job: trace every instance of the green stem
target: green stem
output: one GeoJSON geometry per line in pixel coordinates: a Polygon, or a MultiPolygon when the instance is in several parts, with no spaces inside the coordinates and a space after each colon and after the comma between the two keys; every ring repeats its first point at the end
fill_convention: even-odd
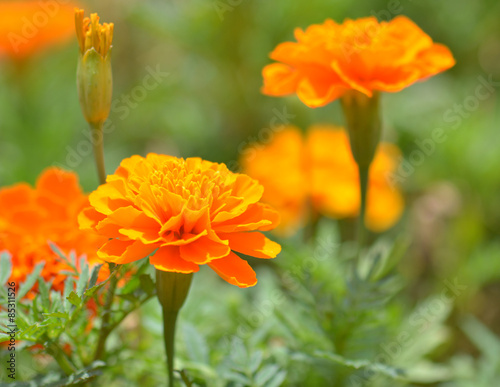
{"type": "Polygon", "coordinates": [[[164,335],[164,341],[167,359],[166,361],[168,376],[168,386],[173,387],[174,383],[173,368],[175,352],[174,341],[175,343],[175,329],[178,313],[185,301],[190,287],[193,274],[189,274],[163,271],[158,269],[156,271],[156,283],[157,295],[163,311],[164,335]]]}
{"type": "Polygon", "coordinates": [[[174,369],[175,337],[175,330],[178,313],[178,311],[170,311],[165,308],[161,308],[163,309],[164,338],[164,342],[166,353],[167,360],[166,361],[168,373],[168,387],[174,387],[174,369]]]}
{"type": "Polygon", "coordinates": [[[366,209],[368,188],[369,167],[363,167],[358,165],[360,188],[360,212],[359,212],[357,237],[358,241],[358,252],[365,246],[366,241],[367,232],[365,224],[366,209]]]}
{"type": "Polygon", "coordinates": [[[92,132],[92,139],[93,151],[99,180],[99,184],[104,184],[106,181],[106,175],[104,159],[103,136],[103,123],[98,123],[94,124],[90,124],[90,128],[92,132]]]}
{"type": "MultiPolygon", "coordinates": [[[[105,302],[103,315],[102,319],[102,323],[99,335],[98,342],[94,356],[94,360],[98,360],[102,358],[105,349],[105,345],[107,338],[112,331],[112,325],[110,324],[111,314],[111,308],[118,282],[118,278],[114,274],[110,280],[110,286],[108,290],[107,297],[105,302]]],[[[113,272],[114,264],[110,263],[110,271],[113,272]]]]}
{"type": "Polygon", "coordinates": [[[68,358],[61,348],[54,342],[50,342],[47,348],[47,352],[54,358],[60,367],[66,375],[70,375],[76,372],[77,368],[73,364],[68,358]]]}

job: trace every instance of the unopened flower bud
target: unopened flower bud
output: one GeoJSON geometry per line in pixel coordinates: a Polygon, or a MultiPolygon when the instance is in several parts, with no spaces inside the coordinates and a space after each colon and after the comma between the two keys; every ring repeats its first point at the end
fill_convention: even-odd
{"type": "Polygon", "coordinates": [[[98,15],[94,13],[89,17],[84,18],[84,11],[77,9],[75,12],[75,25],[80,51],[77,72],[77,84],[80,103],[85,118],[92,126],[99,126],[103,124],[109,115],[111,105],[112,95],[111,47],[113,35],[113,23],[109,23],[100,24],[98,15]]]}

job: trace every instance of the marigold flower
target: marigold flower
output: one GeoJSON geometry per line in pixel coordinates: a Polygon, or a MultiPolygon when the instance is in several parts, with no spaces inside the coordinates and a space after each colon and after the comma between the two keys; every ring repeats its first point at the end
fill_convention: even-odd
{"type": "Polygon", "coordinates": [[[49,47],[63,42],[69,39],[73,33],[73,21],[74,5],[48,1],[8,1],[0,1],[0,55],[5,54],[16,59],[22,59],[30,56],[49,47]]]}
{"type": "Polygon", "coordinates": [[[180,159],[151,153],[146,157],[134,156],[124,160],[114,174],[107,177],[107,181],[89,196],[91,206],[79,214],[80,226],[85,229],[92,229],[111,239],[98,250],[98,256],[106,261],[122,264],[138,260],[150,255],[150,262],[158,270],[182,273],[191,273],[199,271],[199,265],[207,264],[226,281],[240,287],[254,286],[257,281],[255,273],[248,263],[233,252],[261,258],[274,258],[280,251],[281,247],[267,238],[260,231],[272,230],[278,223],[278,213],[269,206],[259,202],[264,188],[256,181],[245,175],[231,173],[224,164],[217,164],[197,158],[180,159]]]}
{"type": "MultiPolygon", "coordinates": [[[[77,220],[78,214],[84,207],[88,206],[88,198],[82,191],[78,183],[78,177],[73,173],[54,168],[48,168],[39,176],[35,189],[25,183],[21,183],[0,189],[0,251],[6,250],[12,255],[13,269],[10,281],[23,282],[39,262],[46,262],[41,275],[46,281],[52,281],[52,288],[60,292],[63,288],[66,277],[61,271],[70,269],[50,248],[49,242],[55,243],[66,255],[73,250],[78,257],[86,255],[89,265],[93,266],[101,262],[97,257],[96,250],[107,240],[91,231],[83,231],[79,229],[77,220]]],[[[100,278],[104,280],[106,274],[101,269],[100,278]]]]}
{"type": "MultiPolygon", "coordinates": [[[[255,157],[241,159],[245,173],[258,180],[265,188],[262,201],[275,207],[281,215],[282,221],[278,230],[285,234],[289,234],[297,229],[304,221],[309,207],[324,215],[336,218],[354,217],[358,215],[360,208],[360,196],[357,166],[350,151],[349,140],[345,130],[332,126],[314,126],[309,129],[305,141],[298,128],[290,127],[276,134],[273,140],[265,146],[255,149],[255,157]]],[[[400,218],[404,205],[401,192],[388,181],[387,176],[397,168],[398,148],[391,144],[381,142],[370,170],[366,223],[367,227],[373,231],[380,232],[389,228],[400,218]]]]}
{"type": "Polygon", "coordinates": [[[278,63],[270,64],[263,69],[264,85],[261,92],[273,96],[281,96],[296,93],[302,102],[311,107],[323,106],[340,97],[350,90],[355,90],[371,97],[374,91],[396,92],[418,81],[448,69],[455,64],[452,54],[446,46],[436,43],[406,16],[399,16],[388,22],[378,22],[375,17],[360,18],[356,20],[346,19],[341,25],[329,19],[322,24],[312,25],[304,31],[298,27],[295,31],[296,42],[287,42],[279,44],[269,56],[278,63]]]}

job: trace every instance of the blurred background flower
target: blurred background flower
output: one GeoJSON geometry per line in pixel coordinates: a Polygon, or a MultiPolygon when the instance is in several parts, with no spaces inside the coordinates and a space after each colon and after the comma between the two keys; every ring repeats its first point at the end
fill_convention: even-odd
{"type": "Polygon", "coordinates": [[[74,3],[50,1],[2,0],[0,4],[0,56],[5,55],[17,61],[26,59],[33,55],[65,42],[74,35],[74,24],[72,18],[75,7],[74,3]]]}
{"type": "MultiPolygon", "coordinates": [[[[299,129],[292,127],[283,128],[267,145],[254,145],[252,157],[243,157],[241,161],[244,171],[264,185],[263,201],[277,208],[283,218],[278,229],[288,235],[315,218],[316,213],[336,218],[355,217],[359,214],[360,202],[358,171],[350,150],[349,140],[346,132],[339,127],[325,125],[321,126],[316,125],[308,129],[304,139],[299,129]]],[[[397,170],[400,152],[396,146],[383,142],[379,147],[370,171],[366,223],[368,228],[378,232],[386,230],[398,221],[403,211],[404,203],[402,195],[398,187],[389,178],[397,170]]]]}
{"type": "MultiPolygon", "coordinates": [[[[83,231],[79,229],[77,218],[78,214],[88,203],[88,198],[82,191],[78,183],[78,177],[73,173],[54,168],[48,168],[40,175],[34,188],[24,182],[0,189],[0,251],[8,250],[12,257],[13,270],[11,278],[18,285],[32,272],[35,266],[43,262],[44,266],[41,275],[45,281],[51,281],[53,290],[62,291],[67,276],[64,272],[72,272],[71,267],[58,256],[51,248],[49,243],[55,244],[66,256],[71,252],[75,253],[77,265],[80,259],[86,259],[91,267],[103,262],[97,258],[96,250],[107,240],[91,231],[83,231]]],[[[106,270],[101,270],[99,279],[104,280],[110,272],[106,270]]]]}
{"type": "Polygon", "coordinates": [[[275,97],[295,93],[308,107],[318,107],[326,105],[352,89],[371,97],[374,91],[396,92],[414,83],[452,67],[455,63],[452,54],[446,46],[436,43],[412,21],[405,16],[398,16],[391,20],[379,22],[375,16],[352,20],[347,18],[340,24],[328,18],[323,24],[310,25],[305,31],[297,27],[294,33],[297,42],[287,42],[279,44],[270,54],[270,58],[278,62],[266,66],[263,70],[264,84],[262,92],[275,97]]]}

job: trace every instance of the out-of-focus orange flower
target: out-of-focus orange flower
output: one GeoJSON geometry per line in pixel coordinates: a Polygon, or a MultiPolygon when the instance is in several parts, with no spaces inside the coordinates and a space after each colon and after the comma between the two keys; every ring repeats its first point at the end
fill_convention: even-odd
{"type": "MultiPolygon", "coordinates": [[[[354,217],[358,215],[360,206],[360,198],[358,174],[358,168],[351,154],[348,136],[341,128],[330,126],[314,126],[309,129],[305,141],[299,129],[290,127],[278,132],[269,144],[255,149],[254,158],[243,157],[241,161],[245,173],[258,180],[265,188],[262,201],[275,207],[283,218],[278,230],[285,234],[289,234],[297,229],[305,220],[309,207],[324,215],[336,218],[354,217]]],[[[403,197],[399,190],[388,181],[387,177],[398,167],[399,148],[391,144],[383,143],[379,146],[370,170],[369,186],[365,222],[369,229],[379,232],[391,227],[401,216],[404,206],[403,197]]]]}
{"type": "Polygon", "coordinates": [[[280,96],[296,93],[303,103],[310,107],[318,107],[323,106],[340,97],[349,90],[356,90],[370,97],[374,91],[396,92],[418,81],[448,69],[455,64],[452,54],[446,46],[436,43],[406,16],[399,16],[388,22],[378,22],[375,17],[360,18],[356,20],[346,19],[341,25],[329,19],[322,24],[312,25],[304,31],[298,27],[295,31],[296,42],[287,42],[279,44],[269,56],[278,63],[270,64],[263,69],[264,85],[262,90],[265,95],[280,96]]]}
{"type": "Polygon", "coordinates": [[[61,4],[61,2],[55,1],[40,0],[34,1],[0,0],[0,55],[4,54],[17,59],[22,59],[30,56],[37,52],[57,44],[62,43],[70,38],[74,33],[74,12],[75,4],[61,4]]]}
{"type": "MultiPolygon", "coordinates": [[[[39,177],[35,188],[23,183],[0,189],[0,251],[6,250],[12,255],[13,271],[10,280],[19,285],[39,262],[46,262],[41,275],[46,281],[52,281],[52,289],[59,291],[63,289],[66,276],[60,272],[71,270],[50,248],[49,242],[55,243],[66,255],[74,251],[77,257],[86,256],[90,266],[101,262],[97,257],[96,250],[107,240],[91,231],[83,231],[79,229],[77,218],[80,211],[88,205],[88,197],[81,191],[76,174],[51,167],[45,170],[39,177]]],[[[105,270],[101,270],[100,279],[105,279],[105,270]]]]}
{"type": "Polygon", "coordinates": [[[104,236],[111,238],[98,252],[98,256],[106,261],[121,264],[139,260],[153,253],[149,262],[159,270],[182,273],[191,273],[199,271],[199,265],[207,264],[226,281],[240,287],[254,286],[257,281],[255,273],[247,262],[233,252],[237,252],[259,258],[274,258],[280,252],[281,246],[267,238],[260,231],[272,230],[278,223],[278,213],[268,205],[260,203],[263,187],[255,180],[243,174],[234,174],[223,164],[217,164],[197,158],[180,159],[166,155],[148,154],[147,157],[134,156],[124,160],[114,174],[107,177],[107,183],[102,185],[89,196],[91,206],[80,214],[80,226],[85,229],[92,229],[104,236]]]}

